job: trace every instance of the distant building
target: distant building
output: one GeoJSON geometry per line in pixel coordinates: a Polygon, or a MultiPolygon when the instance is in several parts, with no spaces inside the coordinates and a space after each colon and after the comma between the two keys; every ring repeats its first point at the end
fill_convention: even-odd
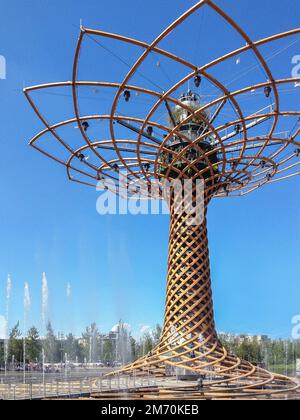
{"type": "Polygon", "coordinates": [[[117,357],[117,350],[118,336],[118,332],[116,331],[111,331],[107,334],[102,334],[100,337],[100,341],[101,351],[102,353],[103,347],[105,342],[110,341],[112,344],[113,351],[116,357],[115,358],[117,357]]]}
{"type": "Polygon", "coordinates": [[[224,333],[220,333],[219,336],[221,339],[231,344],[234,344],[239,345],[246,341],[250,343],[256,342],[260,343],[264,343],[269,341],[270,340],[268,336],[266,335],[250,335],[240,334],[224,333]]]}
{"type": "MultiPolygon", "coordinates": [[[[107,334],[100,334],[98,338],[97,343],[99,347],[99,352],[103,357],[103,347],[105,343],[105,342],[110,341],[112,344],[113,352],[116,356],[117,351],[118,333],[117,331],[111,331],[107,334]]],[[[78,340],[79,345],[88,350],[91,344],[89,339],[88,338],[80,337],[78,340]]]]}

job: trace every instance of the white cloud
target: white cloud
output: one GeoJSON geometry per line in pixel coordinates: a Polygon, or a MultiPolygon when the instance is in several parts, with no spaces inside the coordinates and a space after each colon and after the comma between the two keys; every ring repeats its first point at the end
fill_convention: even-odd
{"type": "Polygon", "coordinates": [[[5,317],[1,315],[0,316],[0,339],[4,339],[6,334],[5,335],[6,324],[5,317]]]}
{"type": "Polygon", "coordinates": [[[145,325],[141,327],[140,330],[140,334],[143,335],[147,333],[151,332],[152,328],[151,326],[145,325]]]}
{"type": "MultiPolygon", "coordinates": [[[[129,333],[131,330],[131,325],[130,325],[126,323],[122,323],[123,326],[125,330],[127,330],[129,333]]],[[[117,324],[113,326],[111,330],[113,332],[118,332],[119,330],[119,325],[121,324],[117,324]]]]}

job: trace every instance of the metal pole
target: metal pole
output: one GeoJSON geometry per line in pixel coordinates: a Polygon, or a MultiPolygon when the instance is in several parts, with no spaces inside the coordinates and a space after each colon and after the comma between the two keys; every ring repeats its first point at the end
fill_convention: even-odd
{"type": "Polygon", "coordinates": [[[82,380],[80,380],[80,397],[82,397],[82,380]]]}
{"type": "Polygon", "coordinates": [[[45,352],[43,347],[42,352],[42,372],[43,384],[45,384],[45,352]]]}

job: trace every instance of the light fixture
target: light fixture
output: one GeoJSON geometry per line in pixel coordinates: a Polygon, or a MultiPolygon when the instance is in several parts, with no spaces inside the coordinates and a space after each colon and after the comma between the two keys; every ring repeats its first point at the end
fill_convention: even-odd
{"type": "Polygon", "coordinates": [[[241,124],[236,124],[235,126],[235,130],[236,134],[238,134],[242,131],[242,127],[241,124]]]}
{"type": "Polygon", "coordinates": [[[154,127],[148,126],[146,131],[147,131],[148,136],[152,136],[153,132],[153,128],[154,127]]]}
{"type": "Polygon", "coordinates": [[[200,75],[196,75],[194,78],[194,83],[197,88],[199,88],[201,84],[202,81],[202,77],[200,75]]]}
{"type": "Polygon", "coordinates": [[[129,90],[125,90],[123,95],[126,102],[129,102],[131,95],[131,94],[129,90]]]}
{"type": "Polygon", "coordinates": [[[82,122],[82,126],[85,132],[87,131],[89,127],[89,123],[87,121],[83,121],[85,122],[82,122]]]}
{"type": "Polygon", "coordinates": [[[231,167],[234,172],[237,168],[238,164],[238,163],[235,161],[231,163],[231,167]]]}
{"type": "Polygon", "coordinates": [[[260,165],[262,168],[265,168],[267,163],[266,160],[261,160],[260,165]]]}
{"type": "Polygon", "coordinates": [[[86,159],[85,158],[84,154],[80,153],[76,153],[78,154],[76,155],[78,159],[82,162],[86,159]]]}
{"type": "Polygon", "coordinates": [[[265,96],[268,98],[269,98],[272,91],[272,88],[270,86],[266,86],[264,89],[265,96]]]}

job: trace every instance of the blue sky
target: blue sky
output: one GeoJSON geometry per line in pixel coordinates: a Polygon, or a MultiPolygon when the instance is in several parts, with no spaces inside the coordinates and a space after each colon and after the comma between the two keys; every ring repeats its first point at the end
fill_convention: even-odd
{"type": "MultiPolygon", "coordinates": [[[[70,79],[74,52],[81,18],[85,26],[102,29],[149,41],[195,1],[154,0],[142,2],[135,0],[109,2],[104,0],[50,0],[0,0],[2,15],[0,31],[0,55],[5,56],[7,63],[7,80],[0,80],[0,139],[1,143],[0,186],[1,201],[0,212],[0,314],[5,312],[5,286],[7,274],[11,273],[13,281],[12,306],[10,324],[22,318],[23,287],[25,280],[29,283],[31,294],[30,322],[41,326],[41,292],[42,272],[46,271],[49,285],[49,313],[56,330],[71,330],[78,335],[90,321],[96,320],[102,330],[106,331],[120,319],[130,323],[136,332],[141,326],[162,322],[167,258],[168,216],[98,216],[95,207],[97,191],[66,181],[65,170],[28,147],[28,140],[42,127],[22,94],[22,86],[70,79]],[[66,291],[68,282],[72,288],[72,297],[67,300],[66,291]]],[[[299,262],[300,206],[299,177],[286,182],[274,184],[243,198],[230,198],[213,202],[209,211],[209,230],[215,309],[217,326],[220,331],[259,333],[266,333],[275,336],[290,336],[291,318],[300,312],[300,271],[299,262]]],[[[231,13],[255,39],[299,26],[300,5],[298,1],[260,0],[220,0],[216,2],[231,13]]],[[[292,55],[300,54],[299,43],[277,62],[277,70],[288,73],[292,55]]],[[[206,46],[205,37],[211,41],[222,38],[221,30],[217,25],[201,35],[202,49],[206,46]]],[[[56,98],[48,96],[45,104],[54,114],[56,98]]],[[[180,53],[186,49],[187,40],[182,36],[177,48],[180,53]]],[[[300,103],[294,95],[291,99],[294,108],[300,103]]],[[[204,51],[208,58],[213,51],[204,51]]],[[[122,54],[129,55],[130,49],[122,54]]]]}

